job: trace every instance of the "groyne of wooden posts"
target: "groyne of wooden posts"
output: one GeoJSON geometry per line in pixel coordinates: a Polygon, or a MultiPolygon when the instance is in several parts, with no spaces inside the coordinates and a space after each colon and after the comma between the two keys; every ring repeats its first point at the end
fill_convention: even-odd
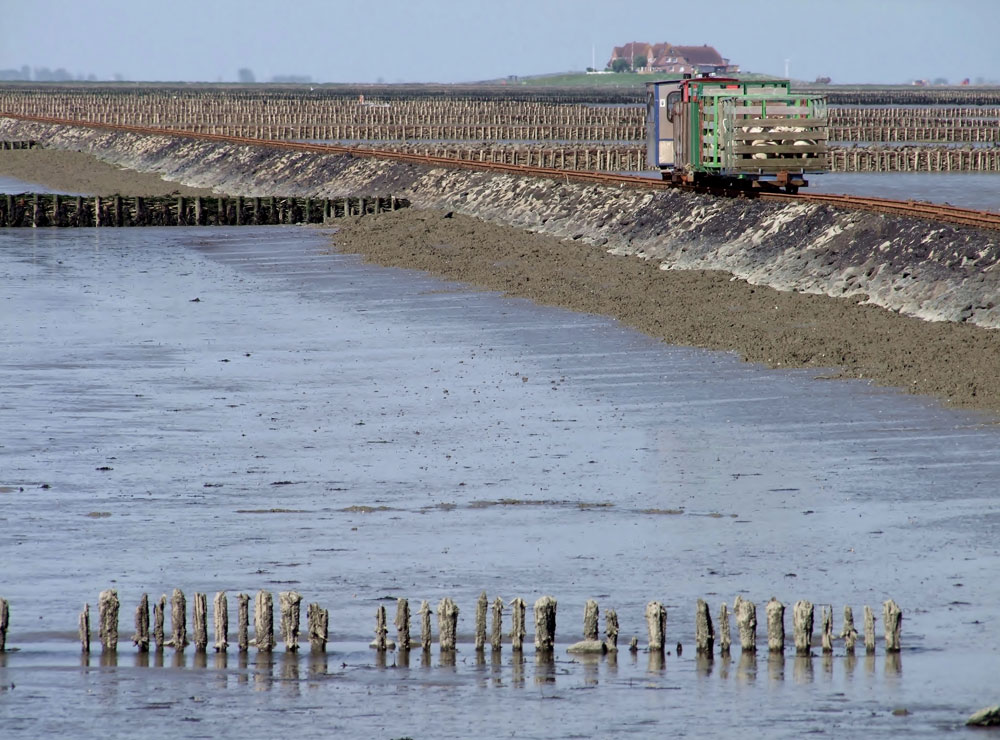
{"type": "Polygon", "coordinates": [[[0,195],[0,227],[92,227],[246,225],[325,223],[333,219],[351,216],[372,215],[408,207],[409,200],[389,195],[347,197],[331,199],[284,197],[184,197],[78,196],[41,193],[0,195]]]}
{"type": "MultiPolygon", "coordinates": [[[[330,613],[318,603],[307,604],[305,631],[301,623],[302,594],[292,591],[278,593],[278,625],[276,634],[273,593],[265,590],[235,595],[235,633],[230,628],[229,594],[217,591],[212,600],[212,628],[209,632],[208,594],[195,592],[190,607],[182,590],[174,588],[169,598],[165,593],[153,601],[143,592],[134,611],[134,632],[129,639],[140,653],[167,649],[227,652],[235,635],[236,651],[272,652],[280,639],[286,652],[298,651],[303,638],[315,652],[328,650],[330,613]],[[253,620],[252,638],[250,629],[251,599],[253,620]]],[[[791,606],[791,638],[786,630],[786,605],[772,597],[763,607],[767,653],[784,655],[790,647],[796,656],[810,657],[817,646],[824,655],[833,655],[835,644],[841,641],[845,655],[853,655],[859,643],[868,656],[877,652],[876,617],[870,606],[864,606],[860,633],[851,606],[843,607],[840,631],[835,632],[833,606],[821,604],[818,617],[815,604],[802,599],[791,606]]],[[[395,640],[390,637],[387,610],[381,603],[375,610],[374,638],[369,646],[380,653],[388,651],[431,650],[433,642],[432,616],[436,614],[438,648],[442,654],[453,653],[459,646],[458,618],[461,610],[451,598],[443,598],[434,609],[425,599],[416,612],[418,637],[411,634],[411,613],[408,598],[397,598],[394,622],[395,640]]],[[[758,604],[737,595],[732,607],[722,602],[714,621],[708,603],[699,598],[695,605],[694,649],[699,657],[710,660],[716,655],[727,656],[734,647],[734,630],[741,654],[758,652],[758,604]]],[[[483,591],[474,605],[473,650],[501,652],[505,643],[514,651],[523,651],[527,634],[527,602],[519,597],[507,602],[497,596],[491,601],[483,591]]],[[[599,635],[599,603],[589,599],[584,606],[582,639],[565,647],[569,654],[601,655],[618,652],[619,622],[616,610],[606,609],[604,636],[599,635]]],[[[103,590],[97,597],[97,638],[104,653],[116,653],[122,640],[119,629],[121,604],[117,590],[103,590]]],[[[556,598],[545,595],[533,603],[533,642],[536,655],[551,657],[556,647],[556,598]]],[[[643,615],[646,626],[645,652],[663,655],[668,647],[667,609],[660,601],[648,602],[643,615]]],[[[891,598],[882,604],[883,650],[887,656],[901,652],[902,611],[891,598]]],[[[90,653],[94,636],[90,603],[85,604],[76,621],[81,652],[90,653]]],[[[0,597],[0,651],[4,651],[11,623],[9,603],[0,597]]],[[[638,652],[639,636],[631,638],[629,650],[638,652]]],[[[676,651],[682,652],[683,640],[677,640],[676,651]]]]}

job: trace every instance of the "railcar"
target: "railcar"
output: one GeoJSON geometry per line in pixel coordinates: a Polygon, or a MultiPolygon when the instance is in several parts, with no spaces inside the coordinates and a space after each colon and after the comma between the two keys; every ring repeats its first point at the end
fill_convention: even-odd
{"type": "Polygon", "coordinates": [[[730,78],[700,77],[647,83],[647,159],[650,166],[660,170],[664,178],[683,185],[748,189],[783,189],[791,193],[807,185],[806,174],[823,172],[829,169],[827,109],[825,97],[792,94],[787,80],[745,81],[730,78]]]}

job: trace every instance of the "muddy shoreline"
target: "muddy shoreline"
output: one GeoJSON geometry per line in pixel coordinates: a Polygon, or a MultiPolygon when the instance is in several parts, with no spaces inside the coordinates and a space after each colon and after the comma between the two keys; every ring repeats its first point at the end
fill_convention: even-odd
{"type": "Polygon", "coordinates": [[[343,221],[334,240],[337,250],[361,254],[366,260],[381,265],[414,269],[544,304],[608,316],[668,343],[736,352],[748,361],[784,368],[816,367],[820,378],[862,378],[915,393],[932,395],[957,406],[1000,411],[1000,333],[964,324],[922,321],[846,298],[779,291],[741,281],[722,271],[662,270],[650,261],[607,253],[603,248],[493,224],[457,214],[446,217],[444,212],[407,210],[372,219],[356,218],[343,221]]]}
{"type": "MultiPolygon", "coordinates": [[[[335,240],[337,249],[361,254],[374,263],[415,269],[545,304],[609,316],[668,343],[734,351],[747,360],[772,366],[825,368],[817,376],[860,378],[939,398],[949,404],[1000,412],[1000,332],[955,322],[928,322],[864,303],[864,296],[838,298],[753,285],[722,270],[661,269],[656,260],[609,254],[606,246],[552,236],[455,213],[447,219],[444,211],[429,209],[403,211],[376,219],[345,219],[335,240]]],[[[208,195],[211,189],[184,186],[155,174],[120,169],[80,152],[41,149],[0,153],[0,173],[59,189],[85,192],[208,195]]]]}

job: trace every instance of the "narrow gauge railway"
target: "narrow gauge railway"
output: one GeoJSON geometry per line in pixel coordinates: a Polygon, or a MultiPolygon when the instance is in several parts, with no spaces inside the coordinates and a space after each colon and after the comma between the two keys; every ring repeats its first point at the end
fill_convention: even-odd
{"type": "Polygon", "coordinates": [[[463,160],[445,157],[371,149],[364,149],[332,144],[320,144],[229,136],[161,128],[102,123],[0,112],[0,117],[39,123],[71,127],[81,127],[154,136],[167,136],[274,149],[345,155],[358,158],[375,158],[407,162],[420,165],[459,168],[593,184],[656,190],[679,189],[730,197],[824,204],[837,208],[869,211],[883,214],[916,217],[940,222],[1000,231],[1000,213],[911,200],[906,201],[838,194],[764,192],[732,189],[717,185],[676,183],[634,175],[619,175],[610,173],[571,171],[549,168],[463,160]]]}

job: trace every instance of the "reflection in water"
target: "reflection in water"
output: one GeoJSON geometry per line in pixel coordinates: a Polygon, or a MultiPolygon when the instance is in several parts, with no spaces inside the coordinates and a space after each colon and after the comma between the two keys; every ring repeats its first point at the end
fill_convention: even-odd
{"type": "Polygon", "coordinates": [[[401,648],[396,654],[396,666],[404,669],[408,669],[410,665],[410,650],[401,648]]]}
{"type": "Polygon", "coordinates": [[[793,676],[796,683],[803,684],[813,683],[814,677],[814,669],[812,655],[797,655],[794,660],[793,667],[793,676]]]}
{"type": "Polygon", "coordinates": [[[870,676],[875,676],[875,657],[873,653],[866,653],[865,662],[865,672],[870,676]]]}
{"type": "Polygon", "coordinates": [[[164,654],[162,649],[157,649],[154,655],[154,666],[161,669],[164,665],[164,654]]]}
{"type": "Polygon", "coordinates": [[[240,651],[238,663],[239,667],[238,679],[238,683],[244,684],[248,682],[248,653],[245,651],[240,651]]]}
{"type": "Polygon", "coordinates": [[[900,652],[891,652],[885,654],[885,661],[884,672],[886,677],[895,679],[901,676],[902,669],[900,652]]]}
{"type": "Polygon", "coordinates": [[[768,676],[770,681],[774,683],[785,681],[785,657],[783,652],[774,651],[776,652],[769,652],[768,659],[768,676]]]}
{"type": "Polygon", "coordinates": [[[225,651],[217,651],[214,655],[213,668],[218,671],[223,671],[227,669],[228,665],[228,653],[225,651]]]}
{"type": "Polygon", "coordinates": [[[429,669],[431,665],[431,653],[429,647],[425,647],[422,651],[421,660],[421,667],[425,669],[429,669]]]}
{"type": "Polygon", "coordinates": [[[381,669],[385,669],[387,664],[386,663],[386,650],[382,649],[377,649],[376,652],[375,667],[381,669]]]}
{"type": "Polygon", "coordinates": [[[731,663],[731,659],[729,651],[725,651],[721,653],[719,661],[719,675],[722,680],[727,680],[729,676],[729,671],[731,663]]]}
{"type": "Polygon", "coordinates": [[[193,657],[193,667],[196,669],[205,669],[207,666],[207,653],[203,650],[196,650],[193,657]]]}
{"type": "Polygon", "coordinates": [[[665,667],[665,660],[663,652],[660,650],[653,650],[649,652],[647,672],[652,673],[659,673],[663,671],[665,667]]]}
{"type": "Polygon", "coordinates": [[[853,650],[847,653],[844,659],[845,671],[845,675],[848,680],[853,679],[853,676],[856,666],[857,659],[853,650]]]}
{"type": "Polygon", "coordinates": [[[535,662],[536,666],[535,675],[535,683],[540,685],[543,684],[555,684],[555,664],[552,650],[537,650],[535,656],[535,662]]]}
{"type": "Polygon", "coordinates": [[[737,679],[749,683],[754,683],[756,680],[757,668],[756,651],[752,650],[741,651],[737,673],[737,679]]]}
{"type": "Polygon", "coordinates": [[[100,666],[105,668],[112,667],[117,667],[118,663],[117,655],[117,651],[111,650],[113,651],[102,651],[100,658],[100,666]]]}
{"type": "Polygon", "coordinates": [[[297,688],[300,675],[298,653],[297,651],[285,651],[282,656],[281,663],[281,676],[283,680],[293,682],[292,684],[297,688]]]}
{"type": "Polygon", "coordinates": [[[599,685],[598,670],[601,657],[596,655],[590,655],[579,658],[584,672],[583,681],[585,686],[594,686],[599,685]]]}
{"type": "MultiPolygon", "coordinates": [[[[326,675],[328,671],[328,658],[325,650],[314,649],[310,652],[308,668],[310,678],[317,678],[326,675]]],[[[408,651],[402,651],[406,656],[407,665],[408,665],[409,655],[408,651]]]]}
{"type": "Polygon", "coordinates": [[[524,662],[523,651],[519,650],[514,650],[512,660],[512,665],[513,669],[512,674],[512,682],[515,687],[524,687],[525,683],[524,676],[524,662]]]}
{"type": "Polygon", "coordinates": [[[90,668],[90,655],[89,651],[82,651],[80,654],[80,664],[82,668],[90,668]]]}
{"type": "Polygon", "coordinates": [[[134,666],[138,668],[148,668],[150,664],[149,659],[149,651],[139,651],[135,653],[134,660],[134,666]]]}
{"type": "Polygon", "coordinates": [[[182,669],[186,667],[186,658],[185,654],[183,650],[178,650],[173,653],[171,664],[173,668],[178,669],[182,669]]]}
{"type": "Polygon", "coordinates": [[[456,662],[456,650],[442,650],[440,653],[439,666],[443,668],[449,668],[454,669],[456,662]]]}
{"type": "Polygon", "coordinates": [[[833,655],[829,652],[823,652],[821,660],[824,677],[828,679],[832,679],[833,671],[833,655]]]}
{"type": "Polygon", "coordinates": [[[491,650],[491,668],[492,682],[494,686],[502,686],[502,652],[499,650],[491,650]]]}
{"type": "Polygon", "coordinates": [[[261,651],[256,654],[253,673],[254,677],[254,689],[260,691],[268,691],[272,688],[273,680],[272,672],[273,670],[273,655],[271,651],[261,651]]]}
{"type": "Polygon", "coordinates": [[[696,675],[700,678],[707,678],[711,676],[714,668],[714,662],[712,654],[707,652],[698,652],[696,659],[696,675]]]}
{"type": "Polygon", "coordinates": [[[614,650],[607,653],[606,660],[607,671],[610,677],[618,674],[618,650],[614,650]]]}

